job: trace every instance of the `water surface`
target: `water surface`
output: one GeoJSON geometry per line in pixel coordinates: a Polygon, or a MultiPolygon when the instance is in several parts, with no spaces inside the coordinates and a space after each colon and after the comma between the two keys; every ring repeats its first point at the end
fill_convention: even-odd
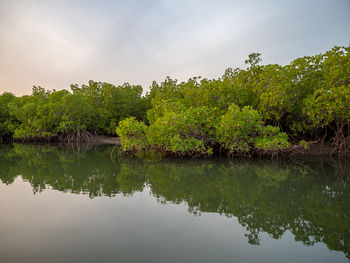
{"type": "Polygon", "coordinates": [[[282,161],[260,160],[166,160],[156,162],[126,158],[110,160],[111,146],[82,148],[51,145],[2,145],[0,148],[0,262],[348,262],[350,257],[350,210],[349,163],[332,160],[306,160],[282,161]]]}

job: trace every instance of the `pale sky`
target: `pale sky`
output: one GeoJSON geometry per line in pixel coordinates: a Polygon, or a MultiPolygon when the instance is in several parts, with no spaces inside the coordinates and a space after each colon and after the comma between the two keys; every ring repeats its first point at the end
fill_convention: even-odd
{"type": "Polygon", "coordinates": [[[274,63],[285,64],[300,56],[319,54],[337,45],[350,45],[350,0],[291,0],[270,1],[266,0],[246,1],[231,0],[201,1],[158,0],[80,1],[60,1],[0,0],[0,94],[5,91],[11,92],[17,95],[30,94],[33,85],[39,85],[47,89],[68,89],[70,84],[82,84],[92,80],[112,83],[118,85],[125,82],[142,85],[146,91],[153,81],[161,82],[168,76],[183,81],[194,76],[218,79],[228,67],[244,67],[244,61],[251,52],[262,53],[263,64],[274,63]]]}

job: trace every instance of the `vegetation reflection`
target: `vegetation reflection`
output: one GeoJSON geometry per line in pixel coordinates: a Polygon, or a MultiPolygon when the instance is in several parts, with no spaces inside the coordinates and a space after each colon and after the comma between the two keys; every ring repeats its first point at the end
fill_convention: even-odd
{"type": "Polygon", "coordinates": [[[99,147],[95,146],[89,149],[78,150],[56,145],[29,145],[16,144],[12,145],[2,145],[0,149],[0,180],[6,184],[10,184],[19,176],[32,185],[34,193],[41,192],[47,187],[64,192],[89,194],[91,198],[99,196],[113,196],[117,194],[131,195],[136,191],[141,191],[147,186],[159,202],[186,203],[190,213],[197,214],[209,212],[237,218],[240,224],[246,228],[248,241],[252,244],[260,244],[260,233],[265,232],[278,240],[287,230],[291,232],[296,240],[306,245],[312,245],[318,242],[323,242],[332,250],[343,251],[350,259],[350,194],[349,179],[350,164],[328,160],[323,162],[299,161],[295,163],[282,161],[250,160],[219,161],[207,160],[165,160],[158,162],[148,162],[135,159],[123,159],[113,163],[109,157],[111,146],[99,147]]]}

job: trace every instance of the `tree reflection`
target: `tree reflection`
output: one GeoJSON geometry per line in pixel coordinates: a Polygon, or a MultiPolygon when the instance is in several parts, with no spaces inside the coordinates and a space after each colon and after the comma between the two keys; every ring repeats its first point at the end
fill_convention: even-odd
{"type": "Polygon", "coordinates": [[[329,249],[343,251],[349,259],[350,253],[350,213],[349,164],[330,161],[298,162],[246,161],[171,160],[158,162],[144,162],[133,159],[124,159],[115,165],[109,158],[111,147],[95,147],[80,151],[59,146],[28,145],[17,144],[13,145],[2,145],[0,149],[0,180],[6,184],[11,184],[18,175],[32,185],[34,193],[40,192],[49,187],[56,190],[80,194],[88,194],[92,198],[99,196],[113,196],[117,194],[131,195],[136,191],[142,191],[148,184],[152,193],[160,202],[187,203],[189,212],[195,214],[210,212],[237,218],[239,223],[247,230],[246,236],[250,244],[260,244],[260,233],[265,232],[278,240],[287,230],[291,232],[296,240],[306,245],[312,245],[318,242],[324,242],[329,249]]]}

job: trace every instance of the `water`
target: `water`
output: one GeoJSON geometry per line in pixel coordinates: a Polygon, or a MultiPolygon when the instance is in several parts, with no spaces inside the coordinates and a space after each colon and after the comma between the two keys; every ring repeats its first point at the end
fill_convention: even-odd
{"type": "Polygon", "coordinates": [[[221,262],[348,262],[350,257],[350,166],[346,161],[324,160],[273,161],[267,160],[164,160],[160,162],[145,161],[127,158],[111,161],[110,156],[111,146],[96,146],[89,149],[79,149],[63,146],[23,145],[0,145],[0,262],[221,262]]]}

